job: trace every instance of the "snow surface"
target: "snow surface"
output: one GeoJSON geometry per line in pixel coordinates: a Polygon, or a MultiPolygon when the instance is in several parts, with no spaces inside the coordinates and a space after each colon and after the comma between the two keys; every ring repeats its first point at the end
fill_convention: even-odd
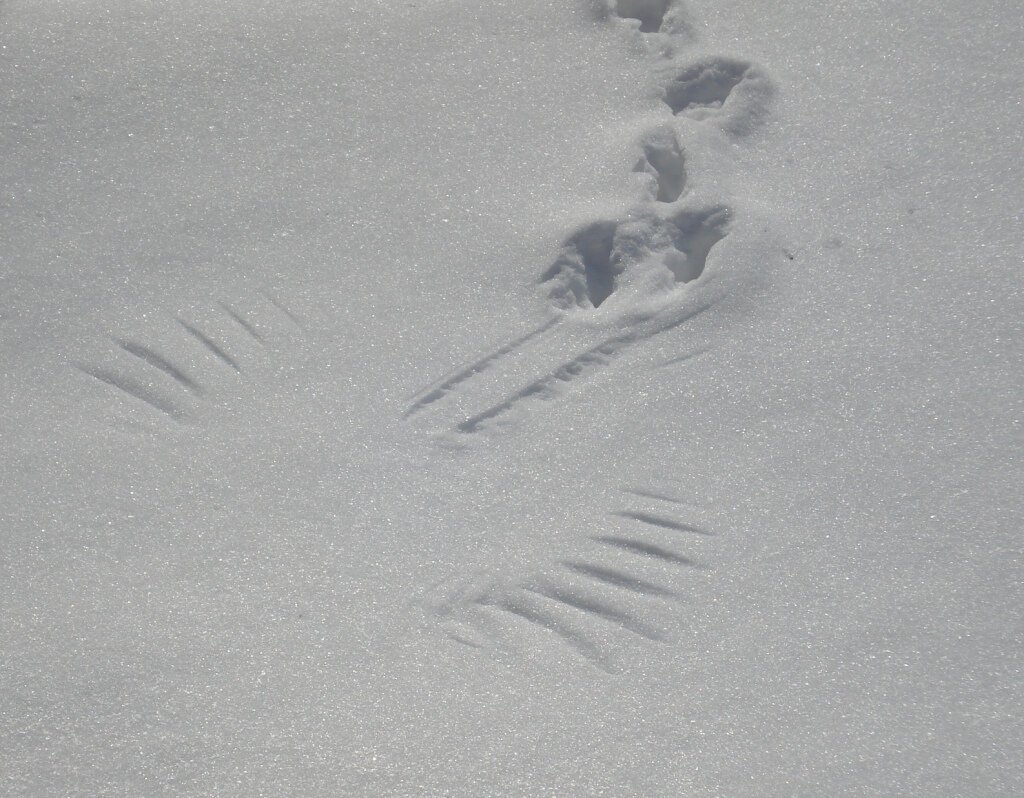
{"type": "Polygon", "coordinates": [[[1024,62],[1018,4],[1006,1],[830,4],[791,0],[449,0],[261,3],[256,0],[6,0],[0,4],[0,371],[3,375],[0,501],[0,794],[14,796],[867,796],[1009,796],[1023,794],[1021,365],[1024,62]]]}

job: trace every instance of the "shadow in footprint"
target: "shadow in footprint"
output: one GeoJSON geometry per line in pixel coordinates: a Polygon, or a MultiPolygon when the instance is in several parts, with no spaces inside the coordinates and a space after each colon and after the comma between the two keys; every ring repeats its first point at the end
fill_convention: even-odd
{"type": "Polygon", "coordinates": [[[640,21],[640,31],[644,33],[655,33],[661,29],[667,11],[671,0],[616,0],[614,10],[616,15],[625,19],[634,19],[640,21]]]}
{"type": "Polygon", "coordinates": [[[686,181],[685,160],[677,139],[674,133],[667,129],[659,129],[647,135],[642,144],[644,155],[634,168],[634,172],[652,174],[656,180],[657,189],[656,200],[660,202],[671,203],[679,199],[685,189],[686,181]]]}
{"type": "Polygon", "coordinates": [[[698,120],[715,120],[731,132],[742,133],[752,128],[765,113],[772,88],[769,79],[749,62],[737,59],[711,58],[687,67],[675,75],[664,87],[664,100],[675,115],[698,120]]]}
{"type": "Polygon", "coordinates": [[[705,269],[708,256],[712,247],[726,236],[730,213],[727,208],[718,207],[708,211],[682,213],[670,220],[675,229],[672,238],[672,243],[675,251],[667,253],[664,259],[665,264],[672,272],[677,282],[685,283],[699,278],[705,269]]]}
{"type": "Polygon", "coordinates": [[[631,265],[657,259],[672,272],[676,282],[685,283],[699,278],[704,271],[710,250],[727,235],[731,213],[728,208],[720,206],[700,211],[686,210],[665,219],[655,218],[625,223],[602,221],[588,225],[569,237],[560,256],[542,277],[541,282],[553,282],[551,297],[560,306],[599,307],[616,291],[618,277],[631,265]]]}
{"type": "Polygon", "coordinates": [[[584,227],[567,240],[562,254],[542,278],[542,283],[563,277],[559,293],[568,292],[576,304],[599,307],[615,290],[615,279],[620,270],[614,247],[615,236],[618,224],[611,221],[600,221],[584,227]]]}

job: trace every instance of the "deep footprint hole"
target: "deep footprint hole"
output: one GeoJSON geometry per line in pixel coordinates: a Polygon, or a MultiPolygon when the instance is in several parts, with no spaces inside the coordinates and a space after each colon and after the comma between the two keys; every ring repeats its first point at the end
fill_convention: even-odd
{"type": "Polygon", "coordinates": [[[653,172],[656,179],[657,189],[656,199],[660,202],[671,203],[679,199],[685,189],[687,177],[685,169],[685,159],[678,141],[672,133],[658,133],[643,143],[643,157],[633,171],[640,172],[653,172]]]}
{"type": "Polygon", "coordinates": [[[613,221],[599,221],[582,228],[566,240],[562,254],[541,278],[541,283],[568,277],[567,282],[556,290],[555,296],[562,300],[566,298],[565,294],[570,291],[576,304],[581,305],[588,301],[595,308],[601,305],[614,291],[618,269],[614,252],[614,243],[618,224],[613,221]]]}
{"type": "Polygon", "coordinates": [[[751,65],[743,61],[724,59],[717,59],[712,61],[699,63],[687,68],[678,74],[666,87],[664,100],[675,116],[695,108],[719,108],[724,105],[732,91],[745,77],[751,65]]]}
{"type": "Polygon", "coordinates": [[[617,0],[615,7],[615,13],[621,18],[638,20],[640,24],[640,31],[646,33],[658,32],[662,25],[671,0],[617,0]]]}
{"type": "Polygon", "coordinates": [[[672,272],[677,282],[684,283],[690,282],[700,277],[704,272],[709,254],[713,247],[726,237],[731,216],[730,210],[721,206],[708,211],[683,213],[672,219],[673,230],[672,241],[675,250],[665,258],[665,264],[672,272]]]}
{"type": "MultiPolygon", "coordinates": [[[[616,290],[624,248],[628,251],[629,239],[617,242],[618,223],[611,221],[599,221],[582,228],[567,240],[563,254],[542,277],[543,282],[570,276],[568,284],[561,287],[552,295],[564,300],[566,292],[571,291],[577,305],[599,308],[616,290]]],[[[662,263],[669,269],[677,283],[688,283],[703,276],[711,249],[727,236],[732,215],[730,208],[719,206],[701,211],[685,211],[657,223],[668,240],[650,255],[660,255],[662,263]]],[[[634,254],[640,259],[648,257],[641,245],[634,254]]],[[[627,254],[627,262],[633,259],[627,254]]]]}
{"type": "Polygon", "coordinates": [[[598,222],[583,229],[571,239],[570,243],[575,249],[583,266],[588,299],[596,309],[614,292],[616,271],[613,256],[614,241],[617,225],[613,222],[598,222]]]}

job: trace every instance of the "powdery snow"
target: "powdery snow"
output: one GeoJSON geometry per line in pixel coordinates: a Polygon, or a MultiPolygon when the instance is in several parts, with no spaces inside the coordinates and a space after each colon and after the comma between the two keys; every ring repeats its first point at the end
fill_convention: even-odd
{"type": "Polygon", "coordinates": [[[0,486],[0,790],[4,795],[623,796],[1015,795],[1022,791],[1021,454],[1022,62],[1017,8],[1011,2],[841,5],[690,0],[424,0],[408,3],[7,1],[0,4],[0,297],[3,473],[0,486]]]}

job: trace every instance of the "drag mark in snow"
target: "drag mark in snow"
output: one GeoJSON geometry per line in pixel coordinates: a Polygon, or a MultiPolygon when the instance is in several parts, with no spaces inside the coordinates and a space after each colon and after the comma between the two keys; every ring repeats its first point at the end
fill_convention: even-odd
{"type": "Polygon", "coordinates": [[[607,365],[613,358],[629,347],[685,323],[708,309],[711,305],[704,305],[680,317],[668,320],[657,317],[645,323],[638,324],[633,330],[607,339],[550,372],[534,380],[504,400],[474,415],[457,425],[456,430],[461,433],[476,433],[488,422],[510,411],[525,400],[540,398],[545,399],[557,396],[559,387],[569,383],[600,367],[607,365]]]}
{"type": "Polygon", "coordinates": [[[491,367],[504,356],[512,354],[534,339],[538,338],[560,321],[562,317],[554,317],[539,327],[517,339],[496,349],[469,365],[459,370],[455,374],[428,388],[404,413],[404,417],[410,417],[445,397],[461,384],[491,367]]]}
{"type": "Polygon", "coordinates": [[[196,327],[178,318],[178,323],[191,335],[197,340],[210,352],[217,358],[237,372],[242,371],[235,359],[228,355],[221,347],[205,334],[196,327]]]}
{"type": "MultiPolygon", "coordinates": [[[[505,398],[466,418],[454,427],[458,433],[476,433],[489,421],[505,414],[526,400],[556,398],[563,387],[609,364],[625,350],[690,321],[712,306],[708,304],[684,310],[676,306],[642,317],[623,332],[609,336],[548,372],[534,377],[522,387],[514,391],[505,398]]],[[[492,368],[504,358],[517,352],[535,339],[557,345],[560,339],[548,340],[543,335],[561,322],[568,328],[572,325],[567,317],[560,315],[531,332],[493,351],[428,389],[403,413],[406,419],[429,408],[447,397],[478,375],[492,368]]],[[[680,270],[690,263],[695,270],[702,270],[709,249],[719,239],[701,227],[691,240],[679,242],[673,250],[679,257],[679,263],[669,260],[680,270]],[[689,261],[683,249],[689,250],[689,261]]],[[[680,219],[689,219],[691,215],[683,214],[680,219]]]]}
{"type": "Polygon", "coordinates": [[[182,422],[184,414],[182,410],[169,401],[161,397],[144,384],[124,375],[102,368],[97,368],[75,364],[75,368],[87,375],[151,406],[176,421],[182,422]]]}
{"type": "Polygon", "coordinates": [[[615,339],[611,339],[577,357],[546,375],[532,382],[503,401],[467,419],[458,425],[457,430],[463,433],[472,433],[478,431],[484,423],[506,413],[523,400],[531,398],[546,398],[554,395],[553,388],[557,383],[567,383],[579,377],[586,371],[607,363],[611,355],[628,342],[628,336],[615,339]]]}
{"type": "Polygon", "coordinates": [[[710,535],[711,533],[698,526],[688,524],[669,518],[651,513],[632,511],[616,511],[613,515],[650,525],[678,531],[702,535],[710,535]]]}

